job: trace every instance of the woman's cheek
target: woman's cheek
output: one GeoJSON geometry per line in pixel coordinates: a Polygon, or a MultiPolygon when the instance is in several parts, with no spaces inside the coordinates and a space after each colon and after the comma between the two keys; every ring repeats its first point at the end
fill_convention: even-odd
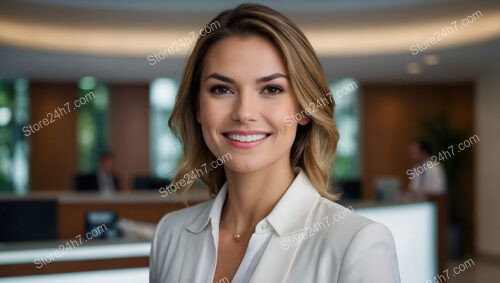
{"type": "Polygon", "coordinates": [[[206,99],[203,104],[203,109],[201,109],[201,119],[207,123],[207,126],[210,127],[219,125],[225,119],[223,118],[229,114],[225,113],[231,109],[228,106],[221,102],[211,99],[206,99]]]}
{"type": "Polygon", "coordinates": [[[272,114],[272,120],[275,125],[281,127],[293,127],[293,124],[291,124],[286,120],[292,119],[294,118],[296,113],[293,109],[292,107],[289,108],[281,110],[277,109],[275,109],[268,112],[272,114]]]}

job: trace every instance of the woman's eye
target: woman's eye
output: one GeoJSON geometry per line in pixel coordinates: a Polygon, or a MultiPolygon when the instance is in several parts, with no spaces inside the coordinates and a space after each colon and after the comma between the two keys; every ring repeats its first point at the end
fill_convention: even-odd
{"type": "Polygon", "coordinates": [[[282,92],[283,91],[280,87],[274,86],[268,86],[270,87],[266,87],[263,92],[268,95],[276,95],[282,92]]]}
{"type": "Polygon", "coordinates": [[[229,88],[222,86],[215,86],[210,89],[211,94],[212,93],[219,94],[226,94],[231,93],[231,90],[229,88]]]}

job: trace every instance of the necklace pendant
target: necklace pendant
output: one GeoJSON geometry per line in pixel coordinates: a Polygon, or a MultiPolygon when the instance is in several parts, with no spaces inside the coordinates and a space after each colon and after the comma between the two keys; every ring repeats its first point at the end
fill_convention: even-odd
{"type": "Polygon", "coordinates": [[[233,239],[236,241],[238,241],[240,239],[240,235],[238,233],[237,235],[233,235],[233,239]]]}

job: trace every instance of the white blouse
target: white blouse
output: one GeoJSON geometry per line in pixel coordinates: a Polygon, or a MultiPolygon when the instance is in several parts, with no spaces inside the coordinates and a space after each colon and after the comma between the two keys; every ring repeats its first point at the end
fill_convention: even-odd
{"type": "MultiPolygon", "coordinates": [[[[382,282],[387,283],[400,282],[399,272],[394,242],[391,232],[383,225],[357,215],[346,208],[320,196],[310,182],[305,170],[299,169],[298,175],[268,216],[257,224],[255,232],[252,236],[248,248],[232,282],[313,283],[335,282],[344,283],[382,282]]],[[[217,260],[218,230],[221,211],[227,192],[225,184],[215,199],[184,209],[172,212],[163,217],[158,226],[152,243],[150,259],[150,283],[166,283],[175,282],[186,283],[229,282],[228,278],[213,278],[217,260]]]]}
{"type": "MultiPolygon", "coordinates": [[[[219,226],[222,208],[227,194],[227,184],[225,184],[218,193],[210,210],[209,217],[209,221],[204,225],[202,229],[210,229],[212,233],[199,239],[204,242],[204,248],[198,256],[199,262],[193,272],[198,281],[195,282],[229,282],[228,278],[214,278],[215,269],[216,265],[218,252],[219,226]]],[[[256,225],[255,232],[251,237],[250,241],[243,259],[232,281],[234,283],[243,283],[249,281],[272,235],[273,231],[271,225],[269,225],[267,219],[263,219],[256,225]]]]}

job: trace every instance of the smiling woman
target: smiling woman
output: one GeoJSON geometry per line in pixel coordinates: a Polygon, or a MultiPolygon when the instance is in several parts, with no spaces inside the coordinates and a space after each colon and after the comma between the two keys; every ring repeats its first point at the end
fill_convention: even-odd
{"type": "MultiPolygon", "coordinates": [[[[152,245],[150,260],[150,282],[216,282],[224,278],[236,282],[399,282],[397,258],[391,233],[385,226],[354,214],[350,214],[330,226],[323,222],[347,209],[333,202],[337,198],[328,191],[328,183],[339,137],[333,117],[334,101],[305,114],[295,123],[288,125],[285,118],[303,112],[306,107],[330,93],[323,70],[312,47],[299,28],[283,15],[267,7],[254,4],[244,4],[220,14],[209,23],[220,22],[220,28],[198,39],[188,60],[169,125],[182,144],[183,154],[178,173],[171,183],[177,183],[188,173],[229,153],[232,158],[200,178],[215,198],[207,202],[168,214],[160,221],[152,245]],[[318,222],[323,224],[311,240],[301,241],[285,250],[282,246],[283,241],[297,237],[318,222]]],[[[184,193],[195,184],[191,182],[177,192],[184,193]]]]}

